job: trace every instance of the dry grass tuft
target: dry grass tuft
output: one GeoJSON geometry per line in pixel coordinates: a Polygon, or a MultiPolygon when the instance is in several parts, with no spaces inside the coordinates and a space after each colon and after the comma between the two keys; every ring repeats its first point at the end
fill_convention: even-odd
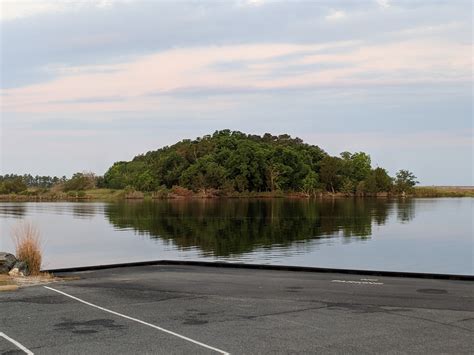
{"type": "Polygon", "coordinates": [[[29,222],[23,222],[14,227],[13,232],[13,240],[15,244],[17,259],[26,263],[30,274],[33,275],[39,275],[41,270],[42,258],[41,243],[39,231],[34,225],[29,222]]]}

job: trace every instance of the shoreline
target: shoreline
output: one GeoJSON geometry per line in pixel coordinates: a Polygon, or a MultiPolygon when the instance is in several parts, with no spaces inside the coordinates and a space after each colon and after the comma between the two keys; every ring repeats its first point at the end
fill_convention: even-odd
{"type": "Polygon", "coordinates": [[[474,197],[474,187],[455,187],[451,186],[441,187],[430,187],[415,187],[412,192],[405,195],[401,194],[384,192],[360,195],[361,194],[336,192],[337,193],[325,192],[321,192],[313,194],[309,194],[300,192],[283,192],[279,191],[273,192],[234,192],[228,193],[216,190],[195,192],[190,191],[166,192],[168,193],[154,192],[147,192],[105,189],[93,189],[84,191],[68,192],[49,191],[40,193],[33,191],[17,194],[6,194],[0,195],[0,202],[66,202],[89,201],[123,201],[188,200],[223,199],[310,199],[375,198],[385,199],[402,198],[423,198],[462,197],[474,197]]]}

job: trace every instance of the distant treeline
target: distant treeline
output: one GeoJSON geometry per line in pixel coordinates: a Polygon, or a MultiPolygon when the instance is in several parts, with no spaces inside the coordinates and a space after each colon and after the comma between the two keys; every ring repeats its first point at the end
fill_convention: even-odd
{"type": "Polygon", "coordinates": [[[192,140],[188,139],[166,147],[137,156],[130,162],[121,161],[114,164],[104,175],[103,186],[114,189],[122,189],[129,188],[144,192],[166,190],[178,186],[194,191],[218,190],[225,193],[264,192],[302,192],[310,195],[320,192],[340,192],[350,194],[374,194],[382,192],[409,192],[417,182],[416,178],[411,172],[404,170],[399,171],[395,178],[390,177],[386,170],[380,167],[372,168],[370,156],[363,152],[352,153],[344,152],[337,157],[331,156],[317,146],[304,143],[300,138],[293,138],[287,134],[276,136],[267,133],[262,136],[246,134],[238,131],[223,130],[192,140]]]}
{"type": "Polygon", "coordinates": [[[87,172],[77,173],[68,179],[66,176],[59,177],[55,176],[33,176],[29,174],[20,175],[12,174],[0,175],[0,194],[17,194],[25,192],[29,190],[38,190],[44,192],[53,188],[59,191],[82,191],[99,187],[103,187],[103,177],[97,176],[93,173],[87,172]]]}
{"type": "Polygon", "coordinates": [[[0,175],[0,193],[18,193],[26,190],[29,188],[45,188],[45,189],[53,187],[55,185],[63,183],[67,181],[66,175],[62,177],[52,176],[38,176],[40,175],[33,176],[29,174],[20,175],[12,174],[7,174],[5,175],[0,175]]]}
{"type": "Polygon", "coordinates": [[[305,143],[299,138],[293,138],[286,134],[275,136],[267,133],[262,136],[250,135],[237,131],[222,130],[193,140],[187,139],[172,145],[137,156],[131,161],[116,162],[103,176],[97,176],[93,173],[76,173],[70,178],[60,177],[21,175],[8,175],[0,176],[0,194],[20,193],[30,188],[50,189],[69,193],[99,188],[144,192],[165,197],[176,192],[183,195],[201,192],[227,196],[250,193],[302,193],[308,195],[313,195],[326,192],[353,195],[367,195],[381,193],[401,193],[410,192],[417,183],[415,175],[406,170],[400,170],[395,177],[390,177],[386,170],[380,167],[372,168],[370,156],[363,152],[344,152],[337,156],[331,156],[319,147],[305,143]]]}

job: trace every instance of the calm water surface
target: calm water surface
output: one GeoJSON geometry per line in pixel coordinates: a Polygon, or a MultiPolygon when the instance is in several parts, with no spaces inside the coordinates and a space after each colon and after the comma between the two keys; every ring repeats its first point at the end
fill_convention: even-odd
{"type": "Polygon", "coordinates": [[[473,202],[472,198],[446,199],[409,199],[403,200],[363,199],[343,199],[327,201],[287,200],[212,200],[100,203],[0,203],[0,250],[13,251],[11,229],[22,220],[32,221],[39,229],[44,240],[45,268],[52,268],[163,259],[197,260],[294,265],[324,267],[461,274],[473,274],[473,202]]]}

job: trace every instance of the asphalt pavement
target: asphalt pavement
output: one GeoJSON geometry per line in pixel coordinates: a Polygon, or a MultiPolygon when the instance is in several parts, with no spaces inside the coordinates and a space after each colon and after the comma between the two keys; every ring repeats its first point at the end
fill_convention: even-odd
{"type": "Polygon", "coordinates": [[[474,347],[474,285],[472,281],[440,280],[289,271],[241,269],[177,265],[154,265],[79,272],[65,274],[79,279],[23,288],[16,291],[0,293],[0,354],[28,353],[41,354],[221,354],[320,353],[343,353],[472,354],[474,347]]]}

